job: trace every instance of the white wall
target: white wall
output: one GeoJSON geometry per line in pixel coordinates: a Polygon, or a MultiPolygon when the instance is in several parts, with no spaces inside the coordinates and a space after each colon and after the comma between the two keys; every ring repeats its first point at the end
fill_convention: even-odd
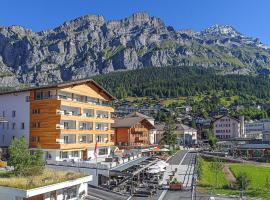
{"type": "Polygon", "coordinates": [[[29,136],[30,114],[30,102],[27,102],[26,99],[27,96],[30,96],[30,92],[20,92],[20,93],[1,95],[0,96],[0,116],[2,116],[9,122],[7,123],[0,123],[0,146],[8,146],[11,142],[14,135],[17,138],[21,138],[23,135],[26,139],[28,143],[29,141],[29,136]],[[16,111],[16,116],[12,118],[12,111],[16,111]],[[13,129],[12,124],[16,122],[15,129],[13,129]],[[22,124],[23,122],[24,124],[24,129],[21,128],[22,124]],[[3,110],[4,111],[4,115],[6,116],[3,116],[3,110]]]}
{"type": "Polygon", "coordinates": [[[149,131],[149,140],[150,144],[155,144],[156,142],[156,138],[157,130],[155,129],[153,129],[149,131]]]}
{"type": "Polygon", "coordinates": [[[215,121],[213,125],[214,125],[214,135],[217,137],[224,136],[228,136],[231,138],[235,138],[240,137],[240,123],[236,120],[232,118],[225,116],[215,121]]]}

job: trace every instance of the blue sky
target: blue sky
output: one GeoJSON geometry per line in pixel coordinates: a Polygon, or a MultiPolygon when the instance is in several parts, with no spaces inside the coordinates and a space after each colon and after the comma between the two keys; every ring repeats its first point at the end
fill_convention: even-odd
{"type": "Polygon", "coordinates": [[[266,44],[270,45],[270,0],[178,0],[0,0],[0,25],[4,26],[11,25],[21,25],[36,31],[53,28],[61,24],[65,21],[84,15],[91,14],[96,14],[103,15],[106,20],[115,19],[120,19],[130,15],[135,12],[142,11],[148,12],[152,16],[160,17],[167,25],[171,25],[176,29],[191,29],[199,31],[214,24],[226,24],[234,26],[240,32],[246,35],[258,38],[266,44]]]}

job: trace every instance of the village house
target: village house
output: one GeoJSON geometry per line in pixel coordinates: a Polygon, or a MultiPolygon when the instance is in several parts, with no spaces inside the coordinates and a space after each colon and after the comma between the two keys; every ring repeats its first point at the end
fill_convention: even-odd
{"type": "Polygon", "coordinates": [[[0,147],[8,147],[11,142],[14,138],[26,138],[30,148],[34,149],[38,147],[42,148],[46,160],[54,160],[58,161],[65,160],[87,160],[95,157],[94,150],[96,145],[96,156],[109,156],[113,143],[112,139],[114,132],[111,128],[111,124],[115,121],[111,118],[111,113],[115,110],[107,103],[114,99],[111,95],[94,81],[90,79],[82,80],[57,84],[1,93],[0,96],[0,111],[2,115],[8,122],[2,124],[0,135],[0,147]]]}
{"type": "Polygon", "coordinates": [[[112,129],[113,127],[115,131],[114,139],[115,145],[121,148],[125,147],[130,149],[134,148],[143,147],[147,147],[151,144],[150,139],[151,130],[155,128],[153,124],[147,118],[147,117],[139,113],[131,113],[131,114],[126,116],[126,117],[118,119],[115,119],[115,123],[112,125],[112,129]]]}
{"type": "Polygon", "coordinates": [[[196,144],[197,142],[197,130],[184,124],[180,123],[178,124],[176,124],[176,128],[175,133],[177,137],[177,140],[178,144],[188,145],[192,144],[196,144]]]}

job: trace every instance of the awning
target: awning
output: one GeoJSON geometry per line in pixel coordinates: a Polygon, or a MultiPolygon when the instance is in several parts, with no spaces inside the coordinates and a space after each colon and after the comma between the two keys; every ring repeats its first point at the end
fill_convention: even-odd
{"type": "Polygon", "coordinates": [[[111,169],[111,171],[116,171],[121,172],[131,167],[139,164],[144,161],[148,159],[148,157],[141,157],[135,160],[131,160],[133,161],[128,162],[116,167],[111,169]]]}
{"type": "Polygon", "coordinates": [[[65,152],[78,151],[83,151],[87,149],[78,148],[80,149],[60,149],[60,151],[65,152]]]}

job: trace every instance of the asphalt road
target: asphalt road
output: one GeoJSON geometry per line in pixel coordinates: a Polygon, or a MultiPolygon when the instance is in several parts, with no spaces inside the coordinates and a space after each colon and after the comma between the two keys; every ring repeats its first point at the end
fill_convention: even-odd
{"type": "Polygon", "coordinates": [[[88,200],[125,200],[129,197],[128,196],[124,196],[119,194],[107,191],[95,188],[89,187],[88,186],[88,191],[89,197],[85,198],[88,200]]]}
{"type": "Polygon", "coordinates": [[[168,163],[171,165],[179,165],[181,161],[185,155],[188,151],[186,150],[181,150],[177,152],[174,156],[170,158],[167,162],[168,163]]]}

